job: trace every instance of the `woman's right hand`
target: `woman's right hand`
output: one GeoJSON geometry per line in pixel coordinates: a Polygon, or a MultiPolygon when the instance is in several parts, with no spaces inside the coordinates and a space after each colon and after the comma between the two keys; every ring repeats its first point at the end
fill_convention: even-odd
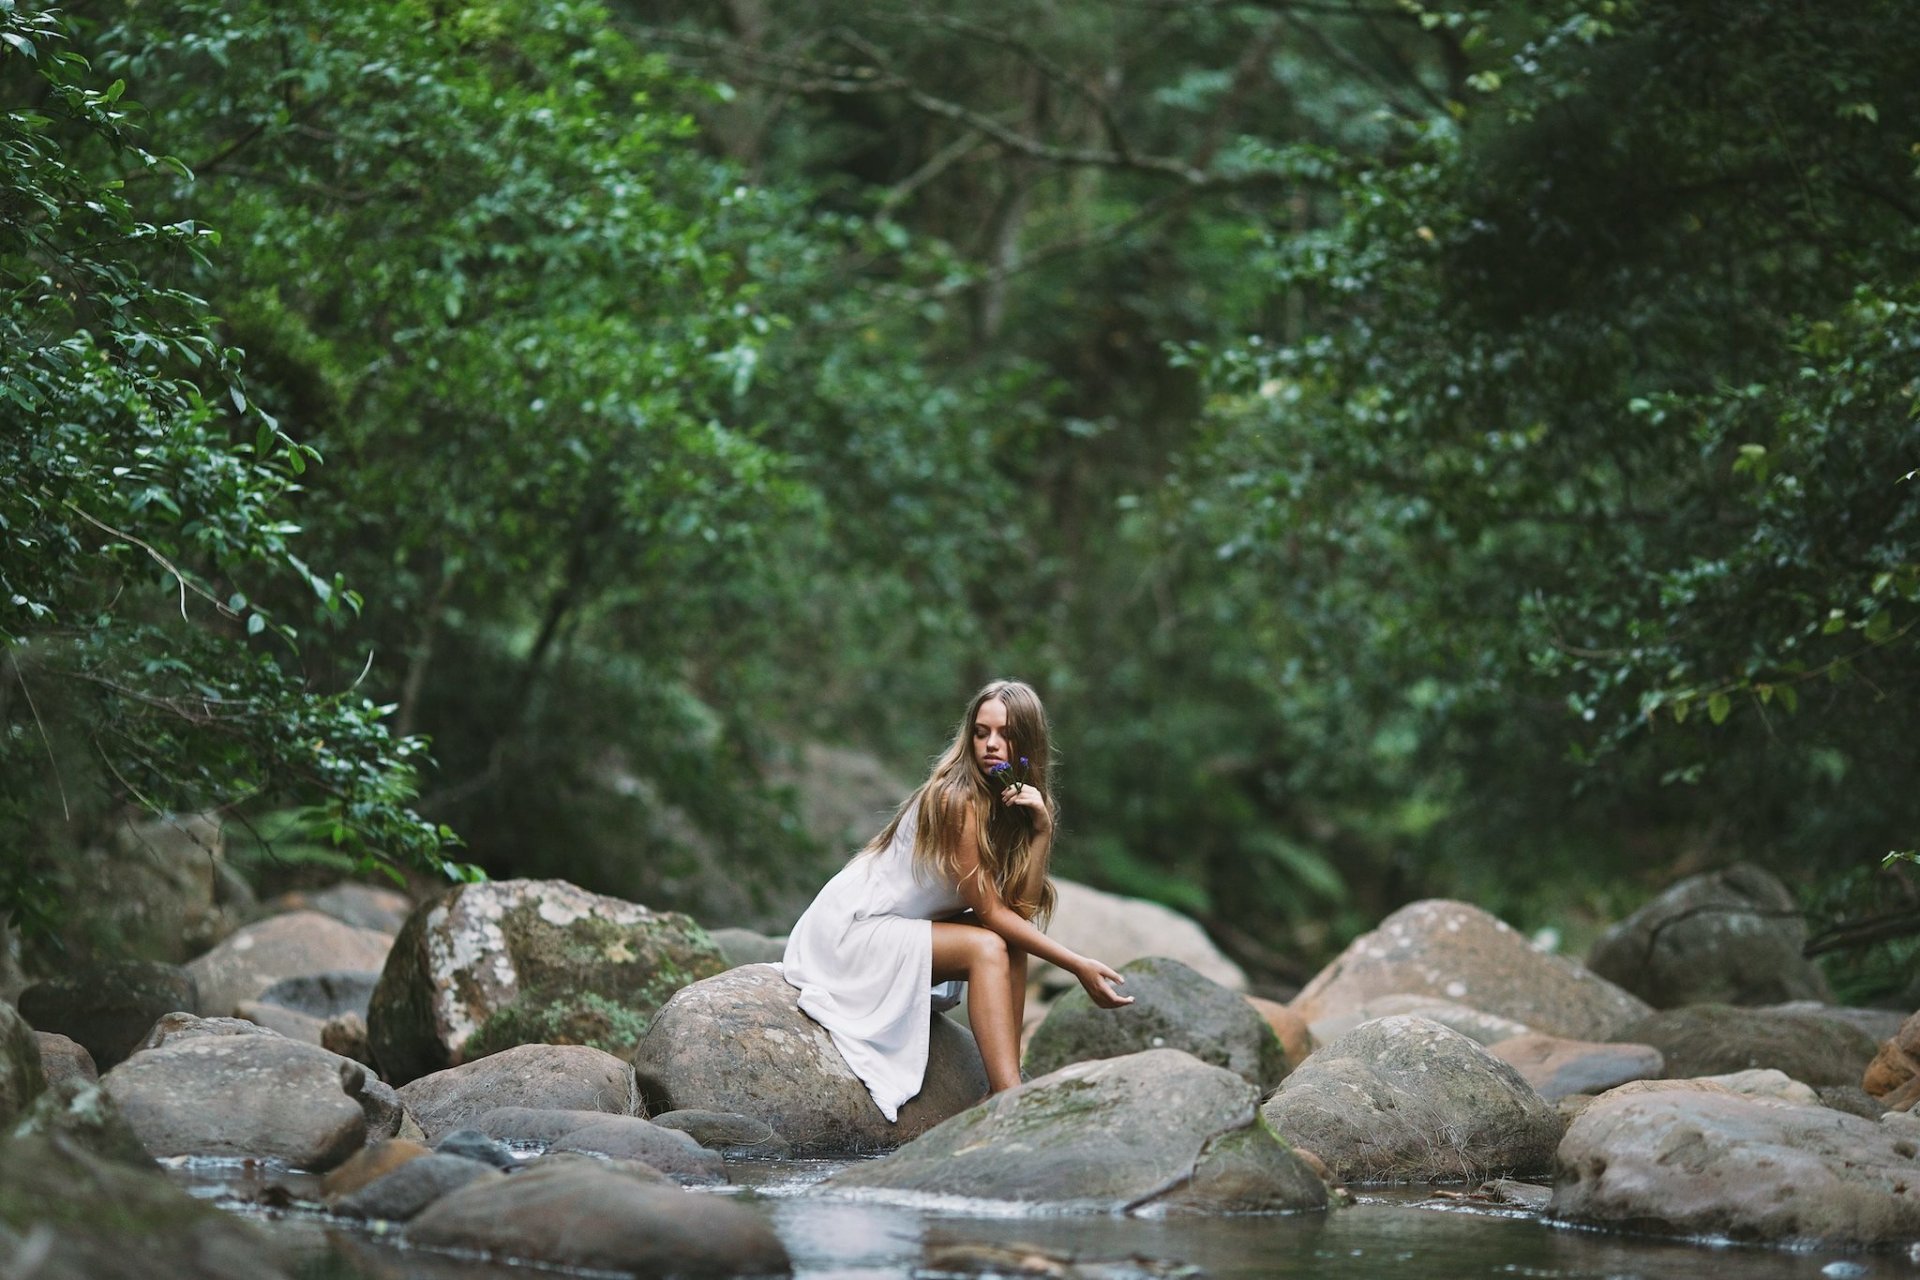
{"type": "Polygon", "coordinates": [[[1111,967],[1097,960],[1083,957],[1074,974],[1097,1006],[1106,1009],[1115,1009],[1134,1003],[1134,997],[1121,995],[1114,989],[1116,984],[1124,984],[1125,978],[1111,967]]]}

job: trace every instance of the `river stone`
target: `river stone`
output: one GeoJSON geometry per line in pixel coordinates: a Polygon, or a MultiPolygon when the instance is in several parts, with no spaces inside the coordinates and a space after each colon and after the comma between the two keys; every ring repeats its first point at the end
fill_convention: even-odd
{"type": "Polygon", "coordinates": [[[611,1115],[636,1115],[640,1109],[633,1068],[604,1051],[579,1045],[523,1045],[473,1062],[416,1079],[399,1089],[401,1101],[430,1138],[473,1125],[475,1119],[499,1107],[512,1106],[596,1111],[611,1115]]]}
{"type": "Polygon", "coordinates": [[[1383,1017],[1414,1014],[1449,1027],[1485,1046],[1531,1033],[1533,1029],[1520,1022],[1432,996],[1400,993],[1374,998],[1352,1009],[1315,1022],[1309,1027],[1312,1040],[1317,1045],[1330,1043],[1363,1023],[1383,1017]]]}
{"type": "Polygon", "coordinates": [[[373,992],[381,972],[377,970],[344,970],[295,975],[276,982],[259,994],[257,1001],[277,1005],[323,1021],[351,1012],[364,1019],[367,1015],[373,992]]]}
{"type": "Polygon", "coordinates": [[[1289,1071],[1312,1053],[1313,1041],[1310,1029],[1303,1018],[1288,1006],[1280,1002],[1259,997],[1247,996],[1246,1001],[1274,1032],[1280,1043],[1284,1061],[1289,1071]]]}
{"type": "Polygon", "coordinates": [[[507,1176],[490,1164],[460,1156],[434,1152],[402,1163],[365,1186],[330,1202],[331,1211],[344,1217],[402,1222],[414,1217],[444,1195],[482,1179],[496,1179],[507,1176]]]}
{"type": "Polygon", "coordinates": [[[1781,1001],[1826,1000],[1830,994],[1819,969],[1802,954],[1807,938],[1805,921],[1791,893],[1771,873],[1750,864],[1735,865],[1682,880],[1608,930],[1595,942],[1588,955],[1589,968],[1661,1009],[1694,1004],[1762,1005],[1781,1001]]]}
{"type": "Polygon", "coordinates": [[[407,1243],[419,1247],[468,1251],[544,1264],[655,1276],[714,1277],[787,1275],[792,1266],[770,1223],[760,1214],[718,1196],[690,1194],[676,1187],[652,1185],[597,1162],[550,1157],[512,1176],[481,1179],[441,1198],[413,1220],[404,1233],[407,1243]]]}
{"type": "MultiPolygon", "coordinates": [[[[1220,951],[1195,921],[1161,904],[1104,892],[1069,880],[1055,880],[1057,903],[1046,933],[1072,951],[1119,968],[1150,955],[1174,959],[1229,990],[1244,991],[1248,983],[1242,969],[1220,951]]],[[[1030,978],[1050,990],[1080,989],[1076,978],[1037,958],[1031,963],[1030,978]]]]}
{"type": "Polygon", "coordinates": [[[95,1082],[68,1081],[49,1085],[12,1129],[15,1138],[40,1134],[60,1144],[79,1146],[96,1156],[147,1170],[157,1168],[156,1163],[109,1095],[95,1082]]]}
{"type": "Polygon", "coordinates": [[[1628,1082],[1608,1091],[1610,1095],[1630,1096],[1640,1093],[1673,1090],[1715,1093],[1760,1098],[1796,1105],[1822,1105],[1816,1090],[1774,1069],[1749,1069],[1712,1076],[1671,1079],[1647,1079],[1628,1082]]]}
{"type": "Polygon", "coordinates": [[[195,1156],[250,1157],[283,1161],[297,1169],[324,1171],[344,1161],[373,1135],[390,1136],[399,1119],[391,1094],[359,1064],[313,1047],[270,1034],[258,1036],[198,1036],[139,1053],[106,1073],[101,1082],[150,1152],[158,1157],[195,1156]]]}
{"type": "Polygon", "coordinates": [[[93,1059],[85,1048],[66,1036],[38,1030],[35,1034],[43,1073],[49,1086],[69,1081],[92,1083],[98,1080],[98,1069],[93,1059]]]}
{"type": "Polygon", "coordinates": [[[711,939],[721,952],[728,966],[735,967],[746,964],[779,962],[783,959],[787,938],[773,937],[743,928],[722,928],[709,931],[711,939]]]}
{"type": "Polygon", "coordinates": [[[702,1146],[720,1153],[725,1159],[785,1159],[791,1155],[790,1145],[766,1123],[743,1115],[692,1109],[682,1109],[662,1113],[651,1117],[656,1125],[685,1132],[702,1146]]]}
{"type": "Polygon", "coordinates": [[[1627,1082],[1660,1077],[1664,1064],[1661,1053],[1650,1045],[1577,1041],[1531,1033],[1498,1042],[1488,1048],[1494,1056],[1510,1064],[1550,1103],[1574,1094],[1598,1094],[1627,1082]]]}
{"type": "Polygon", "coordinates": [[[398,932],[413,909],[414,902],[404,894],[395,890],[344,882],[319,890],[297,890],[282,894],[266,904],[271,912],[316,911],[351,925],[392,935],[398,932]]]}
{"type": "Polygon", "coordinates": [[[121,961],[81,966],[62,976],[34,984],[21,993],[20,1013],[39,1030],[66,1035],[86,1048],[99,1069],[109,1069],[133,1052],[154,1022],[171,1011],[198,1012],[197,986],[188,971],[176,965],[144,961],[121,961]]]}
{"type": "Polygon", "coordinates": [[[1292,1144],[1318,1154],[1342,1182],[1364,1182],[1477,1179],[1545,1173],[1562,1129],[1553,1110],[1516,1070],[1464,1035],[1412,1014],[1371,1021],[1318,1051],[1290,1075],[1263,1107],[1267,1122],[1292,1144]]]}
{"type": "Polygon", "coordinates": [[[154,819],[121,823],[105,845],[80,850],[62,861],[70,879],[64,905],[73,924],[67,935],[71,954],[87,954],[104,941],[116,956],[181,963],[215,945],[248,917],[255,904],[252,892],[225,861],[225,838],[218,820],[207,815],[169,815],[154,819]]]}
{"type": "Polygon", "coordinates": [[[143,1170],[96,1154],[81,1143],[35,1134],[15,1137],[0,1145],[0,1275],[16,1280],[289,1280],[293,1274],[277,1243],[251,1225],[180,1190],[150,1160],[143,1170]]]}
{"type": "Polygon", "coordinates": [[[250,1020],[231,1017],[204,1018],[182,1011],[165,1014],[155,1022],[135,1049],[135,1054],[187,1039],[210,1036],[251,1036],[280,1034],[250,1020]]]}
{"type": "Polygon", "coordinates": [[[1884,1098],[1900,1089],[1920,1075],[1920,1011],[1905,1020],[1894,1034],[1883,1042],[1863,1074],[1860,1083],[1864,1091],[1875,1098],[1884,1098]]]}
{"type": "Polygon", "coordinates": [[[242,1001],[253,1000],[285,978],[344,970],[379,970],[384,963],[393,941],[390,935],[349,925],[317,912],[301,911],[267,918],[237,931],[209,952],[188,963],[187,969],[197,983],[201,1011],[214,1015],[229,1016],[242,1001]]]}
{"type": "Polygon", "coordinates": [[[11,1005],[0,1003],[0,1132],[15,1121],[47,1086],[47,1079],[41,1060],[40,1045],[34,1030],[11,1005]]]}
{"type": "Polygon", "coordinates": [[[1777,1013],[1725,1005],[1694,1005],[1655,1013],[1621,1032],[1620,1039],[1654,1045],[1665,1056],[1665,1074],[1673,1079],[1710,1076],[1752,1068],[1774,1068],[1810,1086],[1857,1084],[1877,1049],[1870,1037],[1850,1025],[1818,1016],[1777,1013]]]}
{"type": "Polygon", "coordinates": [[[1896,1129],[1834,1110],[1710,1092],[1658,1091],[1598,1097],[1571,1125],[1557,1153],[1550,1217],[1573,1223],[1749,1242],[1860,1246],[1920,1237],[1920,1145],[1896,1129]]]}
{"type": "Polygon", "coordinates": [[[322,1048],[322,1032],[325,1024],[321,1020],[278,1005],[260,1001],[241,1001],[234,1010],[237,1017],[254,1023],[276,1034],[307,1044],[322,1048]]]}
{"type": "Polygon", "coordinates": [[[1353,943],[1303,989],[1291,1004],[1311,1025],[1383,996],[1401,994],[1430,995],[1524,1023],[1529,1029],[1576,1039],[1606,1040],[1651,1011],[1644,1002],[1570,960],[1535,949],[1523,935],[1476,906],[1448,900],[1426,900],[1403,907],[1353,943]]]}
{"type": "Polygon", "coordinates": [[[991,1098],[948,1120],[880,1160],[854,1166],[829,1180],[828,1187],[953,1195],[1038,1205],[1069,1212],[1226,1212],[1325,1209],[1326,1185],[1260,1121],[1257,1090],[1239,1075],[1174,1049],[1156,1049],[1121,1057],[1081,1061],[991,1098]]]}
{"type": "Polygon", "coordinates": [[[470,1128],[495,1140],[523,1147],[547,1148],[574,1131],[609,1118],[605,1111],[519,1106],[504,1106],[492,1109],[479,1115],[470,1122],[470,1128]]]}
{"type": "Polygon", "coordinates": [[[1799,1000],[1755,1007],[1763,1011],[1821,1017],[1845,1023],[1863,1032],[1878,1043],[1896,1036],[1907,1015],[1897,1010],[1866,1007],[1839,1006],[1814,1000],[1799,1000]]]}
{"type": "Polygon", "coordinates": [[[1045,1075],[1071,1062],[1120,1056],[1156,1048],[1176,1048],[1236,1073],[1264,1092],[1280,1082],[1287,1072],[1285,1053],[1275,1032],[1243,996],[1211,981],[1183,963],[1162,957],[1148,957],[1129,962],[1119,970],[1126,981],[1121,989],[1136,1002],[1114,1010],[1100,1009],[1079,987],[1056,1000],[1028,1044],[1023,1064],[1030,1075],[1045,1075]]]}
{"type": "Polygon", "coordinates": [[[662,1009],[632,1059],[650,1113],[683,1109],[735,1112],[761,1121],[786,1138],[797,1155],[840,1155],[885,1150],[916,1137],[981,1099],[989,1090],[984,1069],[970,1034],[942,1015],[932,1014],[928,1062],[922,1091],[900,1109],[897,1123],[888,1123],[821,1026],[798,1009],[797,992],[772,965],[746,965],[683,988],[662,1009]]]}
{"type": "Polygon", "coordinates": [[[482,1162],[496,1168],[509,1171],[519,1166],[519,1160],[506,1145],[473,1128],[463,1128],[443,1135],[435,1142],[434,1149],[443,1154],[457,1155],[482,1162]]]}
{"type": "Polygon", "coordinates": [[[688,1134],[635,1117],[605,1117],[570,1131],[551,1144],[552,1152],[572,1152],[634,1161],[655,1168],[685,1186],[725,1185],[724,1161],[718,1154],[703,1147],[688,1134]]]}
{"type": "Polygon", "coordinates": [[[407,1162],[431,1154],[430,1149],[417,1141],[400,1138],[391,1138],[368,1145],[325,1175],[321,1182],[321,1194],[330,1201],[351,1195],[392,1172],[407,1162]]]}
{"type": "Polygon", "coordinates": [[[659,1007],[685,984],[725,970],[727,962],[702,929],[688,917],[585,891],[563,881],[512,880],[454,887],[416,909],[402,930],[375,990],[368,1019],[372,1049],[387,1078],[403,1082],[524,1043],[583,1044],[625,1057],[632,1053],[659,1007]]]}

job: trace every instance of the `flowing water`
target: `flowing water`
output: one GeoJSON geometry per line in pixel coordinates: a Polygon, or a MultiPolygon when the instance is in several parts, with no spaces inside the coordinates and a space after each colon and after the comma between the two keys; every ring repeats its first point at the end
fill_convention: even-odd
{"type": "MultiPolygon", "coordinates": [[[[837,1195],[817,1185],[845,1163],[793,1161],[729,1165],[734,1187],[690,1194],[727,1194],[769,1216],[790,1254],[798,1280],[921,1280],[954,1275],[1059,1275],[1055,1262],[1072,1262],[1085,1280],[1260,1280],[1297,1277],[1318,1280],[1440,1280],[1520,1277],[1547,1280],[1920,1280],[1920,1258],[1906,1252],[1789,1251],[1700,1242],[1679,1242],[1553,1226],[1522,1210],[1478,1204],[1431,1190],[1363,1192],[1357,1204],[1327,1214],[1158,1219],[1012,1214],[997,1206],[962,1202],[898,1203],[837,1195]]],[[[195,1193],[260,1222],[290,1245],[305,1280],[531,1280],[557,1271],[489,1263],[404,1248],[391,1238],[295,1208],[271,1208],[273,1175],[209,1166],[173,1171],[195,1193]]]]}

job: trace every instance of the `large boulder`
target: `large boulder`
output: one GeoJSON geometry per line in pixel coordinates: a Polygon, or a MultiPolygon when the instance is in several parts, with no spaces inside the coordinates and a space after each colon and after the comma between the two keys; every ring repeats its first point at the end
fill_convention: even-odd
{"type": "Polygon", "coordinates": [[[1661,1052],[1649,1045],[1612,1042],[1602,1043],[1579,1041],[1530,1033],[1498,1042],[1488,1048],[1495,1057],[1512,1065],[1547,1101],[1554,1102],[1574,1094],[1597,1094],[1626,1083],[1660,1077],[1664,1064],[1661,1052]]]}
{"type": "Polygon", "coordinates": [[[1041,1205],[1056,1211],[1097,1212],[1207,1213],[1325,1209],[1327,1187],[1303,1160],[1260,1121],[1258,1091],[1238,1075],[1173,1049],[1157,1049],[1122,1057],[1080,1062],[998,1095],[942,1124],[881,1160],[854,1166],[833,1178],[828,1187],[949,1195],[1041,1205]]]}
{"type": "Polygon", "coordinates": [[[618,1168],[585,1158],[552,1157],[510,1177],[480,1179],[438,1199],[408,1226],[404,1239],[416,1247],[453,1250],[558,1266],[652,1276],[714,1277],[786,1275],[792,1265],[766,1217],[720,1197],[692,1194],[627,1175],[618,1168]]]}
{"type": "Polygon", "coordinates": [[[278,896],[266,905],[272,912],[316,911],[351,925],[392,935],[397,933],[415,905],[409,897],[395,890],[346,882],[342,882],[320,890],[296,890],[278,896]]]}
{"type": "Polygon", "coordinates": [[[133,1052],[156,1021],[169,1012],[198,1013],[197,983],[185,968],[160,962],[136,960],[80,965],[63,975],[38,982],[21,992],[19,1010],[36,1029],[68,1036],[86,1049],[99,1069],[109,1069],[133,1052]]]}
{"type": "Polygon", "coordinates": [[[1287,1072],[1286,1054],[1274,1030],[1245,997],[1214,982],[1178,960],[1150,957],[1129,962],[1119,970],[1126,980],[1122,990],[1136,1002],[1115,1010],[1100,1009],[1080,987],[1056,1000],[1028,1044],[1023,1063],[1027,1072],[1038,1077],[1073,1062],[1121,1056],[1156,1048],[1179,1049],[1237,1074],[1264,1092],[1280,1082],[1287,1072]]]}
{"type": "Polygon", "coordinates": [[[276,982],[258,995],[257,1002],[275,1005],[325,1022],[343,1014],[355,1014],[364,1020],[368,1013],[373,992],[380,976],[379,969],[318,972],[289,977],[276,982]]]}
{"type": "MultiPolygon", "coordinates": [[[[1248,983],[1242,969],[1220,951],[1196,922],[1161,904],[1109,893],[1067,880],[1056,880],[1057,907],[1047,925],[1047,934],[1075,952],[1120,968],[1135,960],[1152,956],[1174,959],[1229,990],[1244,991],[1248,983]]],[[[1077,989],[1077,980],[1052,965],[1035,961],[1030,976],[1045,987],[1058,990],[1077,989]]]]}
{"type": "Polygon", "coordinates": [[[222,940],[245,920],[256,904],[251,891],[226,861],[224,833],[217,818],[188,814],[121,823],[106,844],[77,851],[66,863],[71,885],[65,905],[71,922],[67,935],[69,952],[183,963],[222,940]]]}
{"type": "Polygon", "coordinates": [[[1805,922],[1791,893],[1771,873],[1750,864],[1740,864],[1682,880],[1605,932],[1589,950],[1588,965],[1594,971],[1661,1009],[1701,1003],[1760,1005],[1783,1001],[1828,999],[1828,987],[1818,968],[1802,954],[1807,938],[1805,922]]]}
{"type": "Polygon", "coordinates": [[[1651,1011],[1643,1001],[1568,959],[1539,951],[1510,926],[1469,903],[1431,899],[1400,908],[1373,931],[1358,938],[1297,995],[1292,1005],[1311,1025],[1385,995],[1430,995],[1518,1021],[1532,1030],[1578,1039],[1604,1040],[1651,1011]]]}
{"type": "Polygon", "coordinates": [[[0,1274],[34,1280],[288,1280],[294,1273],[271,1238],[235,1217],[178,1189],[150,1162],[144,1170],[95,1153],[83,1144],[45,1133],[15,1137],[0,1146],[0,1274]]]}
{"type": "Polygon", "coordinates": [[[1655,1046],[1664,1056],[1666,1077],[1677,1078],[1708,1076],[1754,1068],[1772,1068],[1813,1087],[1858,1084],[1877,1047],[1871,1037],[1851,1025],[1815,1015],[1781,1013],[1723,1005],[1695,1005],[1658,1012],[1621,1031],[1619,1039],[1655,1046]]]}
{"type": "Polygon", "coordinates": [[[1368,1022],[1312,1055],[1291,1074],[1263,1107],[1267,1122],[1288,1141],[1319,1156],[1340,1180],[1353,1182],[1460,1180],[1508,1175],[1523,1177],[1546,1172],[1562,1130],[1555,1113],[1515,1069],[1466,1036],[1412,1014],[1368,1022]]]}
{"type": "Polygon", "coordinates": [[[603,1051],[578,1045],[526,1045],[413,1080],[399,1089],[399,1097],[429,1139],[473,1125],[478,1118],[498,1108],[514,1107],[597,1112],[630,1117],[640,1113],[640,1099],[631,1065],[603,1051]]]}
{"type": "Polygon", "coordinates": [[[1314,1022],[1309,1029],[1312,1041],[1320,1045],[1331,1043],[1363,1023],[1385,1017],[1414,1014],[1445,1025],[1487,1047],[1506,1039],[1533,1033],[1532,1029],[1521,1022],[1433,996],[1399,993],[1375,998],[1314,1022]]]}
{"type": "Polygon", "coordinates": [[[1890,1109],[1909,1110],[1920,1091],[1920,1034],[1920,1013],[1915,1013],[1904,1022],[1891,1038],[1885,1040],[1862,1076],[1861,1087],[1869,1095],[1884,1102],[1890,1109]]]}
{"type": "Polygon", "coordinates": [[[1599,1097],[1574,1120],[1558,1150],[1549,1215],[1565,1222],[1756,1242],[1856,1246],[1920,1238],[1920,1167],[1912,1134],[1838,1111],[1713,1092],[1663,1090],[1599,1097]]]}
{"type": "Polygon", "coordinates": [[[197,1035],[137,1053],[104,1075],[101,1085],[155,1157],[186,1156],[252,1157],[282,1161],[297,1169],[323,1171],[341,1163],[370,1140],[392,1136],[401,1117],[391,1092],[358,1063],[276,1035],[197,1035]]]}
{"type": "Polygon", "coordinates": [[[9,1005],[0,1002],[0,1131],[10,1125],[46,1087],[46,1076],[42,1065],[39,1041],[32,1027],[9,1005]]]}
{"type": "Polygon", "coordinates": [[[230,1016],[241,1002],[254,1000],[283,979],[342,970],[379,970],[384,964],[393,941],[390,935],[349,925],[318,912],[302,911],[265,919],[235,932],[212,950],[186,965],[198,988],[200,1012],[214,1016],[230,1016]]]}
{"type": "Polygon", "coordinates": [[[797,1155],[829,1155],[887,1150],[917,1136],[983,1098],[989,1085],[971,1035],[942,1015],[932,1014],[928,1062],[922,1091],[900,1109],[897,1123],[889,1123],[874,1104],[866,1086],[851,1072],[825,1030],[797,1008],[797,991],[769,964],[742,966],[684,988],[661,1010],[633,1059],[649,1114],[681,1109],[733,1112],[760,1120],[788,1140],[797,1155]]]}
{"type": "Polygon", "coordinates": [[[373,995],[368,1021],[372,1051],[387,1077],[400,1083],[524,1043],[582,1044],[627,1057],[645,1034],[656,1011],[683,985],[725,970],[727,962],[702,929],[685,916],[587,892],[563,881],[516,880],[457,886],[417,908],[401,931],[373,995]]]}

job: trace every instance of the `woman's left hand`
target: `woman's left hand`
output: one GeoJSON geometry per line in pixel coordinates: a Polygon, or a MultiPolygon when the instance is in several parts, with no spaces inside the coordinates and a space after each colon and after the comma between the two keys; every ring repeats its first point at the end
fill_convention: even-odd
{"type": "Polygon", "coordinates": [[[1016,786],[1010,786],[1001,792],[1002,802],[1010,806],[1027,808],[1030,812],[1030,817],[1040,829],[1044,829],[1050,825],[1051,818],[1043,797],[1039,790],[1031,784],[1020,784],[1016,786]]]}

